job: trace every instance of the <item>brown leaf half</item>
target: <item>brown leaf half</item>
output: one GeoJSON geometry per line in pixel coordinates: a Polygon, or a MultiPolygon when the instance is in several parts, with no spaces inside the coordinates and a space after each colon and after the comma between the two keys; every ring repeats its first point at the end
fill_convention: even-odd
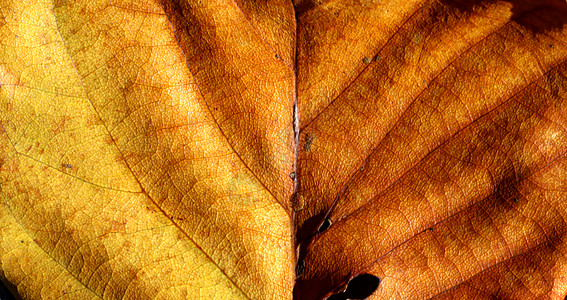
{"type": "MultiPolygon", "coordinates": [[[[342,72],[350,74],[345,81],[330,80],[329,96],[305,106],[319,106],[317,114],[308,113],[302,126],[299,166],[300,192],[309,204],[297,214],[304,270],[296,287],[297,299],[314,299],[338,290],[357,274],[370,273],[382,279],[373,299],[420,299],[438,296],[458,299],[495,296],[510,299],[561,298],[567,291],[567,266],[564,253],[567,207],[561,200],[566,190],[564,156],[567,149],[566,62],[567,54],[566,3],[558,1],[494,1],[472,2],[442,1],[417,4],[413,7],[389,7],[384,3],[360,3],[361,12],[354,23],[372,24],[345,32],[345,36],[361,36],[382,33],[385,37],[368,39],[376,43],[363,50],[328,52],[325,62],[331,64],[343,57],[357,57],[358,61],[342,72]],[[398,18],[392,23],[379,20],[389,14],[398,18]],[[326,230],[311,237],[323,222],[326,230]]],[[[326,23],[341,22],[342,9],[332,13],[338,3],[328,2],[302,15],[307,23],[323,24],[321,15],[327,16],[326,23]]],[[[316,31],[313,35],[341,35],[325,26],[329,31],[316,31]]],[[[303,64],[309,65],[311,60],[298,60],[300,78],[303,64]]],[[[327,83],[303,87],[313,91],[327,83]]]]}

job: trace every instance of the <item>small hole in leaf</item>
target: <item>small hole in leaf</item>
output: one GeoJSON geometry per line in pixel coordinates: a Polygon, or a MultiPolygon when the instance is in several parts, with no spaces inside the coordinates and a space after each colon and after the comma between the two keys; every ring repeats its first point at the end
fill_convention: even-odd
{"type": "Polygon", "coordinates": [[[380,282],[379,278],[373,275],[369,274],[362,274],[350,280],[348,284],[347,288],[344,293],[348,299],[364,299],[370,296],[378,287],[380,282]]]}
{"type": "Polygon", "coordinates": [[[313,142],[316,137],[314,134],[307,134],[305,137],[305,142],[303,147],[304,151],[309,152],[311,148],[311,146],[313,142]]]}
{"type": "Polygon", "coordinates": [[[513,198],[513,199],[514,202],[518,202],[519,200],[519,198],[513,198]]]}
{"type": "Polygon", "coordinates": [[[372,58],[368,57],[364,57],[363,59],[363,63],[365,64],[369,64],[372,60],[372,58]]]}
{"type": "Polygon", "coordinates": [[[373,275],[369,274],[362,274],[350,280],[346,289],[344,292],[340,292],[330,296],[325,300],[336,300],[359,299],[365,299],[371,295],[378,287],[380,282],[379,278],[373,275]]]}
{"type": "Polygon", "coordinates": [[[321,225],[319,226],[318,231],[320,233],[326,230],[332,225],[332,221],[328,218],[325,218],[325,219],[321,225]]]}

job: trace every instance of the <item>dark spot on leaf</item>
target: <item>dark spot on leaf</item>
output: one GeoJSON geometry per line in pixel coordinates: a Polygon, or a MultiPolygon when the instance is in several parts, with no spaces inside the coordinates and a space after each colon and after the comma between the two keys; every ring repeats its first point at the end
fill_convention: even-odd
{"type": "Polygon", "coordinates": [[[21,240],[21,243],[24,243],[24,240],[21,240]]]}
{"type": "Polygon", "coordinates": [[[430,231],[434,231],[434,227],[430,227],[429,229],[430,231]]]}
{"type": "Polygon", "coordinates": [[[326,299],[329,300],[335,300],[358,299],[365,299],[371,295],[378,287],[380,282],[379,278],[373,275],[369,274],[362,274],[350,280],[346,289],[344,292],[340,292],[331,296],[326,299]]]}
{"type": "Polygon", "coordinates": [[[364,299],[370,296],[378,287],[380,282],[379,278],[373,275],[369,274],[362,274],[350,280],[348,284],[347,288],[344,293],[346,294],[348,298],[353,299],[364,299]]]}
{"type": "Polygon", "coordinates": [[[319,227],[317,231],[320,233],[326,231],[332,224],[332,222],[328,217],[324,219],[324,220],[319,227]]]}
{"type": "Polygon", "coordinates": [[[368,64],[373,60],[369,57],[365,57],[363,58],[363,62],[364,64],[368,64]]]}
{"type": "Polygon", "coordinates": [[[296,276],[298,277],[302,275],[304,273],[305,269],[305,260],[301,259],[302,260],[299,260],[296,266],[296,276]]]}
{"type": "Polygon", "coordinates": [[[554,48],[554,45],[552,44],[548,47],[553,48],[554,48]]]}
{"type": "Polygon", "coordinates": [[[515,167],[511,165],[503,165],[504,174],[498,181],[494,189],[494,193],[495,199],[502,203],[506,202],[511,203],[508,201],[518,202],[521,194],[518,190],[518,184],[529,174],[529,170],[524,170],[518,173],[515,167]]]}
{"type": "Polygon", "coordinates": [[[312,143],[316,137],[315,136],[314,134],[306,134],[305,138],[305,143],[303,147],[304,151],[309,152],[311,148],[312,143]]]}
{"type": "Polygon", "coordinates": [[[275,54],[275,58],[280,59],[281,59],[281,56],[279,54],[275,54]]]}

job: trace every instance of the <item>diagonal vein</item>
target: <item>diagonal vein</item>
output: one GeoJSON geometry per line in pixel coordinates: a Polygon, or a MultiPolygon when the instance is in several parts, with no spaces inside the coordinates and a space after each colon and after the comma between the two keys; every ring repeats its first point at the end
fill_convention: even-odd
{"type": "MultiPolygon", "coordinates": [[[[346,181],[344,185],[339,191],[335,197],[333,202],[327,211],[326,216],[329,216],[334,208],[337,204],[341,196],[357,174],[360,172],[360,168],[365,165],[372,156],[374,154],[380,149],[380,147],[386,138],[396,127],[416,101],[417,101],[426,90],[429,85],[436,80],[452,65],[467,52],[484,41],[489,37],[508,25],[511,21],[508,21],[495,30],[478,41],[474,43],[464,50],[458,55],[434,76],[424,88],[418,93],[410,104],[405,109],[400,116],[384,136],[369,153],[366,157],[346,181]]],[[[392,185],[410,171],[424,159],[425,157],[401,175],[401,176],[389,185],[392,185]]],[[[476,120],[463,127],[453,134],[453,136],[461,132],[473,124],[476,120]]],[[[488,114],[508,101],[505,101],[498,105],[486,113],[488,114]]],[[[443,142],[429,153],[433,152],[446,143],[443,142]]],[[[483,114],[477,120],[481,118],[486,114],[483,114]]],[[[451,136],[446,139],[450,141],[451,136]]],[[[386,189],[390,186],[384,188],[386,189]]]]}
{"type": "Polygon", "coordinates": [[[363,209],[374,202],[382,195],[393,186],[423,162],[427,158],[449,142],[452,141],[453,137],[469,128],[477,122],[484,118],[488,116],[499,108],[511,101],[518,95],[519,95],[529,87],[554,70],[565,64],[567,60],[564,60],[558,64],[557,64],[548,70],[543,74],[538,76],[528,83],[520,90],[509,97],[507,99],[484,114],[480,116],[448,138],[431,151],[428,154],[407,170],[387,187],[383,191],[379,193],[370,200],[365,203],[348,214],[341,219],[336,221],[336,223],[342,222],[363,209]]]}
{"type": "Polygon", "coordinates": [[[214,116],[210,107],[202,92],[201,86],[199,84],[191,69],[190,65],[184,50],[180,43],[180,40],[173,24],[170,19],[170,17],[167,13],[164,2],[161,2],[164,12],[166,12],[167,19],[175,36],[178,45],[186,63],[187,68],[193,79],[195,83],[203,101],[209,113],[217,128],[227,143],[231,150],[245,167],[265,190],[269,193],[274,200],[274,202],[281,206],[288,215],[289,217],[289,212],[287,208],[283,205],[266,185],[250,167],[244,160],[240,154],[236,151],[225,132],[222,129],[218,121],[214,116]]]}
{"type": "MultiPolygon", "coordinates": [[[[480,271],[466,279],[456,284],[450,288],[443,290],[428,299],[432,299],[440,297],[441,295],[467,283],[468,280],[472,279],[480,274],[496,268],[499,266],[509,262],[518,257],[525,256],[536,250],[543,245],[554,240],[560,240],[565,236],[567,232],[564,231],[548,238],[520,253],[512,256],[506,259],[496,263],[485,269],[480,271]]],[[[478,291],[481,292],[483,291],[478,291]]]]}
{"type": "MultiPolygon", "coordinates": [[[[367,64],[345,87],[345,88],[341,90],[337,96],[335,97],[312,118],[306,122],[306,124],[300,127],[300,131],[304,130],[308,127],[317,119],[339,99],[365,72],[372,64],[367,64]]],[[[396,30],[378,51],[377,53],[380,54],[383,50],[393,39],[395,37],[399,34],[401,30],[420,10],[424,8],[423,5],[417,9],[407,18],[406,18],[396,30]]]]}
{"type": "MultiPolygon", "coordinates": [[[[28,231],[27,229],[14,214],[10,206],[6,201],[5,203],[8,211],[11,216],[15,219],[18,224],[22,229],[43,252],[52,260],[59,266],[65,270],[82,285],[88,290],[101,299],[105,298],[104,297],[95,291],[85,283],[79,279],[76,275],[71,272],[67,270],[66,266],[65,266],[58,261],[52,254],[47,251],[42,247],[38,243],[28,231]]],[[[0,188],[0,193],[4,194],[3,193],[2,190],[0,188]]]]}
{"type": "MultiPolygon", "coordinates": [[[[534,176],[540,172],[552,166],[560,161],[567,156],[567,151],[558,155],[549,162],[543,166],[535,170],[531,173],[502,188],[509,188],[514,187],[534,176]]],[[[409,243],[429,230],[425,230],[417,234],[416,234],[395,246],[391,249],[366,265],[360,269],[362,270],[367,270],[375,264],[402,246],[409,243]]],[[[434,227],[439,225],[445,223],[459,214],[463,214],[468,211],[473,207],[478,206],[488,201],[498,193],[497,191],[474,203],[452,214],[444,219],[437,222],[431,226],[434,227]]],[[[510,259],[521,254],[511,255],[510,259]]],[[[486,269],[481,271],[481,272],[486,271],[486,269]]]]}
{"type": "MultiPolygon", "coordinates": [[[[243,294],[246,298],[250,299],[250,297],[242,290],[216,261],[182,228],[175,222],[169,218],[167,214],[158,204],[146,191],[136,175],[127,161],[124,155],[118,146],[115,139],[106,125],[106,123],[102,122],[104,127],[112,141],[113,144],[117,150],[139,186],[142,192],[158,209],[167,219],[171,221],[176,228],[185,235],[192,244],[219,270],[235,288],[243,294]]],[[[95,113],[102,119],[100,114],[94,105],[87,92],[86,88],[73,59],[68,51],[68,48],[64,39],[59,29],[59,25],[55,13],[54,18],[57,25],[57,31],[64,45],[65,50],[74,68],[81,83],[82,88],[85,92],[87,99],[95,113]]]]}

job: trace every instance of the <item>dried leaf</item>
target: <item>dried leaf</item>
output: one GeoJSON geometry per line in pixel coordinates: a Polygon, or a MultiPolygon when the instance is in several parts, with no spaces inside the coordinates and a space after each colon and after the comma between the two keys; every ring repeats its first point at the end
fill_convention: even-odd
{"type": "Polygon", "coordinates": [[[278,0],[269,1],[173,0],[147,1],[113,0],[69,1],[4,0],[0,6],[0,278],[23,299],[213,299],[350,299],[411,299],[442,298],[563,299],[567,293],[567,157],[567,3],[563,0],[406,1],[278,0]]]}

